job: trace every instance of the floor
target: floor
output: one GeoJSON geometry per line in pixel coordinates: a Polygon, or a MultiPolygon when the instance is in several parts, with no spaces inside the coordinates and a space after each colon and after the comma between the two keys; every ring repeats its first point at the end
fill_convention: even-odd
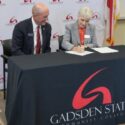
{"type": "Polygon", "coordinates": [[[0,91],[0,125],[6,125],[5,114],[5,100],[3,98],[3,93],[4,92],[0,91]]]}

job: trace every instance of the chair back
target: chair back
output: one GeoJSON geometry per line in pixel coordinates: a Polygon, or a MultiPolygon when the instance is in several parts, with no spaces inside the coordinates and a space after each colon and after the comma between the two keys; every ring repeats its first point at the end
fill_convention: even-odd
{"type": "Polygon", "coordinates": [[[7,39],[2,41],[1,42],[1,43],[3,47],[3,54],[1,56],[3,59],[3,87],[4,97],[5,100],[6,96],[6,73],[4,72],[8,72],[8,67],[6,67],[6,65],[8,62],[8,57],[12,55],[11,50],[12,40],[11,39],[7,39]]]}
{"type": "Polygon", "coordinates": [[[7,56],[11,56],[12,55],[11,51],[12,41],[11,39],[7,39],[2,41],[3,50],[3,54],[7,56]]]}
{"type": "Polygon", "coordinates": [[[64,51],[66,49],[62,48],[63,35],[62,35],[58,37],[59,49],[60,50],[64,51]]]}

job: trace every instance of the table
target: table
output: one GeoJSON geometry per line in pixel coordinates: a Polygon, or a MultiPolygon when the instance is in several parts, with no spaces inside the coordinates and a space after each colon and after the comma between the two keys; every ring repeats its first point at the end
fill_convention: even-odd
{"type": "Polygon", "coordinates": [[[6,116],[8,125],[109,125],[114,125],[125,122],[125,46],[115,46],[114,48],[119,50],[119,53],[106,54],[102,54],[95,52],[89,55],[81,57],[81,56],[72,55],[61,52],[48,54],[23,56],[19,56],[11,57],[8,62],[8,84],[7,91],[6,112],[6,116]]]}

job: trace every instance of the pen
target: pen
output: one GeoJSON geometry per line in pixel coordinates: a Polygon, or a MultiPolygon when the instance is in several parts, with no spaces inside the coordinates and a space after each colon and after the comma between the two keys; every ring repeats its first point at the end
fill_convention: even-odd
{"type": "Polygon", "coordinates": [[[81,45],[77,40],[77,45],[81,47],[81,45]]]}

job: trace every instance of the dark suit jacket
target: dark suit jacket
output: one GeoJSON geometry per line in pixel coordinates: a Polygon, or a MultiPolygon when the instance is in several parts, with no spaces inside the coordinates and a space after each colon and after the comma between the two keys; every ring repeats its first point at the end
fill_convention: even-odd
{"type": "MultiPolygon", "coordinates": [[[[28,19],[27,19],[23,21],[22,21],[16,25],[13,32],[12,43],[12,54],[15,55],[31,54],[33,54],[34,50],[34,42],[33,27],[31,18],[30,18],[28,19]]],[[[41,27],[43,40],[42,47],[42,53],[50,52],[51,51],[50,46],[51,30],[51,25],[48,23],[46,23],[46,25],[41,27]]]]}

